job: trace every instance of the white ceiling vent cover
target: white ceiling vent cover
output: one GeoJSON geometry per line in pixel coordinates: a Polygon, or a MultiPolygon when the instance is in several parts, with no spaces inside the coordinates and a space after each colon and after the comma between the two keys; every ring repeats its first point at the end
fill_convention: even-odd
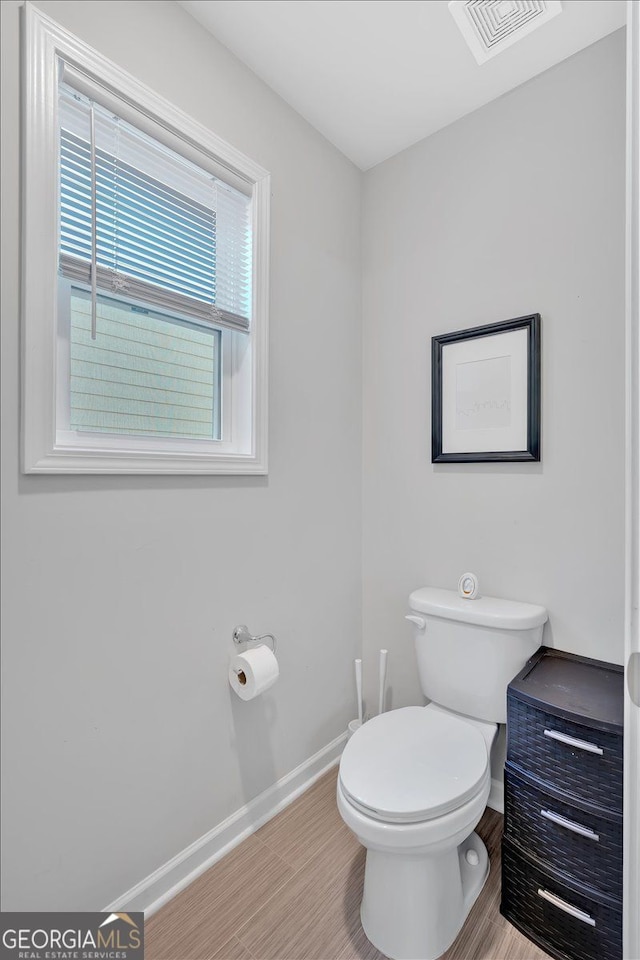
{"type": "Polygon", "coordinates": [[[450,0],[449,9],[478,63],[483,63],[493,57],[563,11],[560,0],[490,0],[450,0]]]}

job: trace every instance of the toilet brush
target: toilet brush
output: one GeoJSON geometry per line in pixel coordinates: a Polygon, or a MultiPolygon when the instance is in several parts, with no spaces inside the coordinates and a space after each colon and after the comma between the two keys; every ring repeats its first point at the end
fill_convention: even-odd
{"type": "Polygon", "coordinates": [[[384,649],[380,649],[379,666],[379,692],[378,713],[380,714],[384,712],[384,700],[386,679],[388,650],[384,649]]]}
{"type": "Polygon", "coordinates": [[[355,673],[358,709],[358,722],[361,727],[363,720],[362,684],[362,659],[355,659],[355,673]]]}

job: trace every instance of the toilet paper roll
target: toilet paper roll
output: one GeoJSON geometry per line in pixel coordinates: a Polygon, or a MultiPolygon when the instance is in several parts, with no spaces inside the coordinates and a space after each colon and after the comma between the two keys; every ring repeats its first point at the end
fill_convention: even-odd
{"type": "Polygon", "coordinates": [[[232,688],[241,699],[246,701],[253,699],[271,687],[279,677],[279,664],[274,654],[265,644],[243,652],[233,657],[229,669],[229,682],[232,688]]]}

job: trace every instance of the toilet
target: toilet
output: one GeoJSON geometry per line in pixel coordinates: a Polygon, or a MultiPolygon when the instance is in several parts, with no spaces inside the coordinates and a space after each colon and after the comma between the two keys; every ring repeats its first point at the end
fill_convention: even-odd
{"type": "Polygon", "coordinates": [[[423,588],[410,594],[408,620],[412,623],[420,684],[429,704],[405,707],[374,717],[357,730],[345,747],[339,767],[337,802],[340,815],[367,851],[361,917],[364,930],[371,943],[391,960],[435,960],[451,945],[490,873],[486,847],[474,830],[486,807],[491,785],[490,752],[500,723],[506,723],[506,686],[540,645],[547,612],[542,606],[488,597],[469,599],[447,589],[423,588]]]}

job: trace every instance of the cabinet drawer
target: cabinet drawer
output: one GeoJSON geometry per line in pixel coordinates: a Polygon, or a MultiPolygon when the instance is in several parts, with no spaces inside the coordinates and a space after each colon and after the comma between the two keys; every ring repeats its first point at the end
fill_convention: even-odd
{"type": "Polygon", "coordinates": [[[525,777],[519,775],[507,765],[505,772],[505,836],[518,844],[521,848],[552,868],[583,883],[587,878],[589,885],[613,897],[622,898],[622,817],[612,813],[606,815],[578,808],[545,791],[525,777]]]}
{"type": "Polygon", "coordinates": [[[589,727],[553,715],[509,694],[507,700],[507,760],[519,766],[536,778],[584,801],[608,809],[622,811],[623,779],[622,775],[623,751],[622,736],[589,727]]]}
{"type": "Polygon", "coordinates": [[[569,957],[573,960],[622,960],[622,920],[621,911],[606,903],[594,898],[592,892],[581,891],[578,884],[567,885],[552,872],[542,869],[540,865],[522,854],[509,841],[503,840],[503,875],[501,913],[510,921],[554,956],[569,957]]]}

